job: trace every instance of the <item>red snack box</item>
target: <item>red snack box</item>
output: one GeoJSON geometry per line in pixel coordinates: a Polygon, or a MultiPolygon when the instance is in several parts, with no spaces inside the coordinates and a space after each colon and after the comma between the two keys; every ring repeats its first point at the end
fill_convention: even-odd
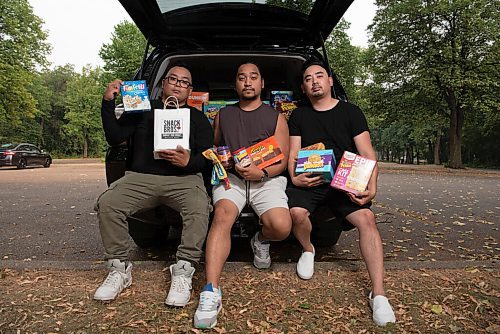
{"type": "Polygon", "coordinates": [[[208,101],[209,99],[209,93],[207,92],[194,92],[193,90],[189,96],[187,102],[188,105],[196,108],[201,111],[203,111],[203,103],[208,101]]]}

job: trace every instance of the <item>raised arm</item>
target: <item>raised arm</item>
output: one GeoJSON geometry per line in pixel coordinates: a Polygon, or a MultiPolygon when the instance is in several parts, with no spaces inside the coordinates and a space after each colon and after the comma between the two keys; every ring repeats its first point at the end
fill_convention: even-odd
{"type": "Polygon", "coordinates": [[[107,88],[103,96],[101,108],[101,117],[106,139],[110,145],[117,145],[122,143],[127,140],[133,133],[135,129],[135,126],[133,122],[128,122],[124,120],[117,120],[114,112],[115,106],[115,97],[120,91],[121,80],[117,79],[108,84],[107,88]]]}

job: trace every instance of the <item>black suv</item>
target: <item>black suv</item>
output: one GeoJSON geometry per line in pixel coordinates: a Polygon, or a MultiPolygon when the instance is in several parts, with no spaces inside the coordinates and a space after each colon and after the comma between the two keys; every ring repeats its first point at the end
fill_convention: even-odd
{"type": "MultiPolygon", "coordinates": [[[[339,21],[353,0],[316,0],[309,14],[267,4],[262,0],[233,1],[185,0],[119,0],[147,40],[143,63],[133,80],[146,79],[151,99],[159,98],[161,91],[161,80],[168,66],[178,63],[185,63],[192,71],[194,91],[209,92],[210,100],[234,100],[238,98],[234,89],[234,74],[238,64],[248,60],[258,63],[265,81],[262,100],[269,100],[271,90],[292,91],[294,96],[301,104],[300,75],[301,66],[307,59],[314,58],[328,62],[323,42],[339,21]]],[[[159,207],[154,210],[137,214],[129,218],[129,233],[139,247],[147,247],[163,244],[171,226],[180,227],[180,216],[167,207],[159,207]]],[[[321,207],[312,217],[316,245],[335,245],[344,227],[327,207],[321,207]]],[[[106,159],[106,170],[108,184],[122,176],[127,168],[127,145],[109,147],[106,159]]],[[[257,219],[251,210],[244,210],[233,230],[233,236],[252,236],[257,225],[257,219]]],[[[344,90],[334,76],[333,96],[347,100],[344,90]]]]}

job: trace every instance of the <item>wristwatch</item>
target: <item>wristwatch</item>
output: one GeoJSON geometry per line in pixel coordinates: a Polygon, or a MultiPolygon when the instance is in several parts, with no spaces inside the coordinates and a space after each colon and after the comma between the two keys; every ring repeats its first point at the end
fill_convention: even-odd
{"type": "Polygon", "coordinates": [[[262,182],[267,178],[269,178],[269,175],[266,169],[262,169],[263,173],[263,175],[261,177],[260,182],[262,182]]]}

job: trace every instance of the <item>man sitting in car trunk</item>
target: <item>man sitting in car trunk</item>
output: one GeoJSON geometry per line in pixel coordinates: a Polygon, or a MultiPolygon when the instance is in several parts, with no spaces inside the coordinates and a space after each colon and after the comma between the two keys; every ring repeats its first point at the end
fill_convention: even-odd
{"type": "Polygon", "coordinates": [[[366,190],[356,195],[331,188],[321,177],[307,173],[295,175],[296,156],[300,148],[320,142],[324,142],[326,149],[333,149],[337,161],[339,161],[344,151],[349,151],[376,161],[376,155],[372,146],[367,122],[361,110],[355,105],[333,98],[331,94],[332,78],[323,62],[311,61],[304,63],[301,88],[311,102],[311,107],[301,107],[293,111],[289,121],[290,135],[290,155],[288,167],[292,182],[288,186],[287,192],[293,224],[293,233],[303,248],[303,252],[297,263],[297,273],[300,278],[307,280],[312,278],[314,271],[314,261],[315,251],[310,238],[312,227],[309,217],[321,203],[325,203],[331,207],[338,219],[358,229],[360,249],[372,282],[372,291],[369,296],[369,303],[373,310],[373,319],[376,324],[383,326],[390,322],[395,322],[395,315],[385,295],[383,284],[384,267],[383,262],[383,249],[380,234],[377,228],[374,213],[370,210],[371,200],[376,196],[378,171],[376,166],[366,190]]]}
{"type": "Polygon", "coordinates": [[[237,165],[227,173],[232,187],[226,190],[223,184],[213,188],[213,199],[215,210],[206,245],[206,261],[205,265],[207,282],[201,293],[198,307],[194,317],[194,325],[198,328],[213,328],[217,322],[217,316],[222,306],[222,297],[219,281],[224,264],[229,254],[231,245],[230,231],[232,227],[245,205],[250,205],[258,215],[262,224],[262,230],[257,232],[250,242],[254,253],[254,266],[263,269],[270,267],[269,240],[283,240],[289,235],[291,228],[291,218],[289,213],[285,191],[287,179],[279,175],[286,169],[288,154],[288,128],[285,118],[272,108],[262,103],[260,96],[264,83],[258,65],[248,62],[238,66],[235,85],[239,100],[238,104],[221,109],[215,120],[215,144],[227,146],[231,152],[253,145],[274,135],[277,142],[285,158],[278,162],[261,170],[252,162],[247,168],[237,165]]]}
{"type": "Polygon", "coordinates": [[[120,292],[132,283],[132,263],[128,261],[129,241],[127,218],[137,212],[153,208],[163,204],[179,212],[183,221],[181,241],[176,253],[177,263],[170,266],[171,284],[165,303],[172,306],[185,306],[191,297],[192,279],[195,268],[202,255],[202,247],[206,237],[211,206],[204,184],[201,172],[210,165],[202,155],[203,151],[213,146],[213,130],[204,114],[190,106],[190,151],[179,146],[173,150],[162,150],[159,154],[162,159],[154,159],[153,149],[154,137],[154,109],[163,109],[166,97],[175,97],[180,107],[185,107],[187,99],[192,90],[192,78],[189,69],[184,65],[177,65],[170,68],[162,82],[163,95],[161,100],[153,100],[151,110],[142,113],[126,114],[117,120],[114,113],[115,97],[120,91],[121,80],[115,80],[108,85],[103,97],[101,113],[106,139],[112,146],[127,141],[132,142],[132,158],[129,171],[120,179],[114,182],[97,200],[96,207],[109,275],[94,294],[94,299],[104,301],[114,300],[120,292]]]}

